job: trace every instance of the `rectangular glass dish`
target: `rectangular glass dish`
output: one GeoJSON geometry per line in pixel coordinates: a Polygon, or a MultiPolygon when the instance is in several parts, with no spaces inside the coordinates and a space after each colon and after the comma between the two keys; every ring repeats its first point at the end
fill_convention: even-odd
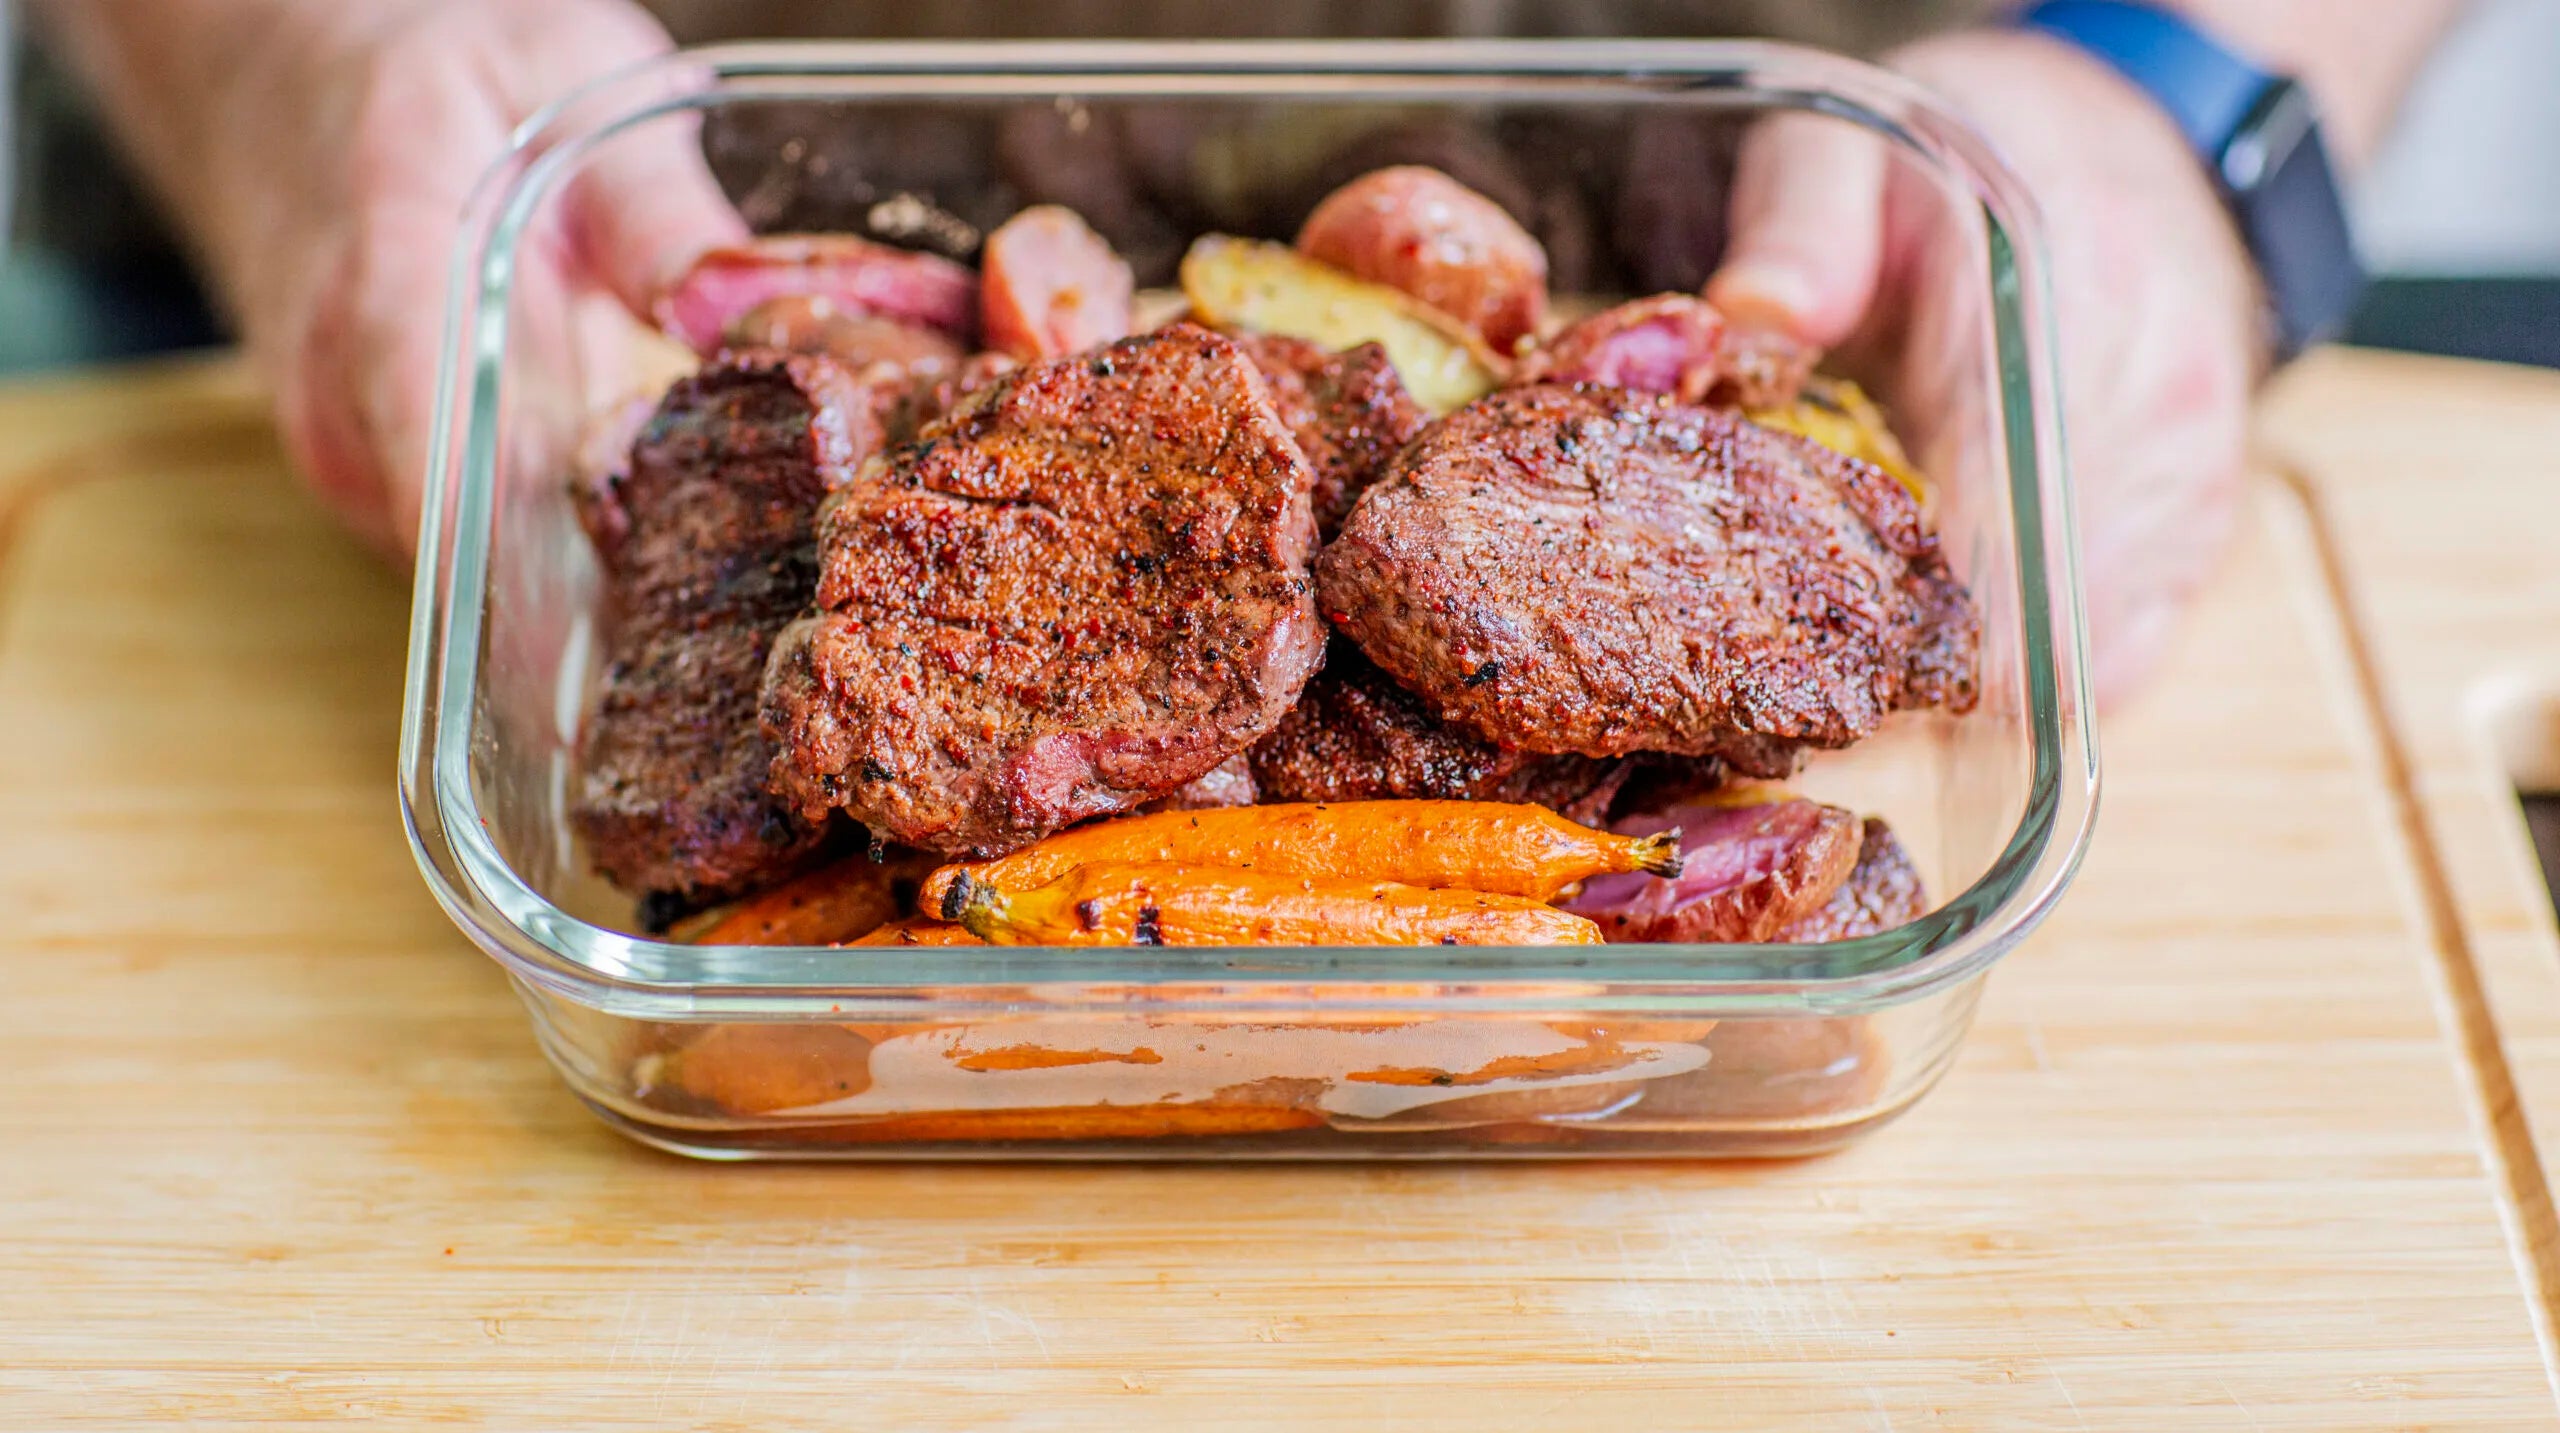
{"type": "Polygon", "coordinates": [[[2031,206],[1982,142],[1909,83],[1853,61],[1765,43],[1651,42],[1340,45],[765,45],[698,50],[577,93],[531,124],[476,198],[460,241],[418,573],[401,772],[403,806],[425,879],[456,923],[510,972],[562,1077],[608,1123],[655,1146],[709,1158],[1756,1156],[1831,1149],[1910,1107],[1948,1067],[1988,969],[2051,909],[2086,847],[2098,787],[2041,263],[2031,206]],[[1797,789],[1890,821],[1929,885],[1930,913],[1888,932],[1828,944],[1356,949],[737,947],[676,944],[631,933],[631,901],[591,874],[567,823],[574,743],[598,670],[598,565],[571,507],[567,457],[588,415],[666,377],[664,357],[610,301],[564,288],[543,258],[576,241],[586,176],[708,161],[753,228],[981,227],[1036,199],[1077,202],[1155,284],[1194,231],[1285,236],[1345,164],[1434,163],[1535,211],[1563,292],[1593,300],[1698,285],[1712,264],[1736,151],[1751,126],[1771,119],[1857,131],[1882,150],[1898,245],[1876,335],[1844,351],[1843,366],[1886,398],[1935,489],[1935,522],[1982,611],[1981,704],[1971,715],[1905,714],[1856,750],[1817,757],[1797,789]]]}

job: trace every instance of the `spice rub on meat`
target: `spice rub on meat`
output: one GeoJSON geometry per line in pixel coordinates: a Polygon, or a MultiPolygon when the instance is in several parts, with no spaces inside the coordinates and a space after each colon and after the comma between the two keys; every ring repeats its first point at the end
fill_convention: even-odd
{"type": "Polygon", "coordinates": [[[1280,416],[1297,440],[1314,473],[1314,511],[1321,534],[1330,539],[1347,517],[1362,491],[1380,475],[1388,461],[1427,424],[1428,416],[1405,388],[1382,345],[1371,341],[1334,353],[1307,339],[1277,334],[1253,334],[1237,338],[1264,377],[1280,416]]]}
{"type": "Polygon", "coordinates": [[[1336,638],[1297,706],[1249,752],[1255,787],[1261,800],[1284,802],[1341,802],[1384,799],[1487,800],[1542,804],[1580,823],[1598,824],[1627,774],[1626,762],[1571,756],[1539,756],[1490,744],[1437,720],[1422,703],[1364,657],[1348,639],[1336,638]]]}
{"type": "Polygon", "coordinates": [[[1978,618],[1906,490],[1884,471],[1736,415],[1594,386],[1543,385],[1500,391],[1437,423],[1400,454],[1317,564],[1324,610],[1386,671],[1438,714],[1500,744],[1543,753],[1747,754],[1752,768],[1775,765],[1787,746],[1843,747],[1871,733],[1890,710],[1927,706],[1969,709],[1974,699],[1978,618]]]}
{"type": "Polygon", "coordinates": [[[664,911],[732,895],[786,874],[816,848],[824,828],[772,796],[765,787],[774,750],[759,728],[756,692],[773,636],[806,607],[818,573],[811,524],[825,490],[845,481],[880,440],[869,387],[826,358],[738,352],[674,385],[632,443],[627,468],[590,505],[611,514],[611,542],[598,538],[612,620],[599,698],[581,733],[572,823],[603,875],[664,911]]]}
{"type": "Polygon", "coordinates": [[[781,748],[773,783],[809,817],[840,806],[885,837],[931,850],[987,855],[1012,849],[1081,819],[1128,810],[1184,786],[1242,751],[1281,719],[1318,663],[1324,638],[1307,569],[1315,538],[1308,467],[1244,351],[1220,334],[1182,324],[1014,372],[869,466],[828,501],[819,524],[822,565],[815,610],[779,639],[764,680],[764,727],[781,748]]]}

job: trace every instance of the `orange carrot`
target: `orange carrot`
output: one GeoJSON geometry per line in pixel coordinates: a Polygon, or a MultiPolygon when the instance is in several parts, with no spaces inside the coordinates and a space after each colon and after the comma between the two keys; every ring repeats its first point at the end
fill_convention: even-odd
{"type": "Polygon", "coordinates": [[[1530,899],[1468,890],[1430,889],[1384,881],[1330,880],[1210,866],[1138,863],[1078,866],[1043,886],[1009,891],[963,873],[950,885],[943,907],[972,932],[994,944],[1125,945],[1532,945],[1599,943],[1601,934],[1590,921],[1530,899]]]}
{"type": "Polygon", "coordinates": [[[931,857],[907,852],[879,862],[859,853],[830,863],[703,915],[677,928],[674,938],[688,943],[791,946],[837,944],[852,941],[906,913],[916,881],[929,870],[931,857]]]}
{"type": "Polygon", "coordinates": [[[898,946],[921,947],[983,946],[984,942],[960,926],[918,918],[912,918],[882,926],[857,939],[843,943],[852,946],[898,946]]]}
{"type": "Polygon", "coordinates": [[[1602,874],[1640,871],[1669,876],[1680,870],[1679,832],[1630,838],[1584,828],[1541,806],[1487,802],[1384,800],[1363,802],[1278,804],[1128,816],[1077,828],[991,861],[944,867],[927,877],[919,902],[926,912],[941,911],[959,874],[1008,890],[1043,886],[1076,866],[1158,863],[1230,868],[1273,876],[1382,881],[1427,888],[1457,888],[1546,902],[1574,883],[1602,874]]]}

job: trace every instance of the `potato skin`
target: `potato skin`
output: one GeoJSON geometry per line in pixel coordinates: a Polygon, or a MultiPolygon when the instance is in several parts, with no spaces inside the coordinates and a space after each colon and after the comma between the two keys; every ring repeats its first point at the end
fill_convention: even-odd
{"type": "Polygon", "coordinates": [[[1443,414],[1487,393],[1508,375],[1508,365],[1470,329],[1396,288],[1362,279],[1282,245],[1211,234],[1196,240],[1181,265],[1181,284],[1197,318],[1233,332],[1290,334],[1334,351],[1373,341],[1382,345],[1406,388],[1427,412],[1443,414]]]}
{"type": "Polygon", "coordinates": [[[1496,353],[1508,353],[1542,323],[1547,307],[1547,259],[1542,246],[1499,205],[1432,168],[1408,165],[1375,170],[1334,191],[1309,215],[1297,238],[1298,251],[1358,277],[1401,290],[1477,333],[1496,353]]]}

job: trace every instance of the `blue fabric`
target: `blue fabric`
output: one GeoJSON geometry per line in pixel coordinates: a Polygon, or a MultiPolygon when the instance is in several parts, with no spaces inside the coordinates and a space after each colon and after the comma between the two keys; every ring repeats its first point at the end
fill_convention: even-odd
{"type": "Polygon", "coordinates": [[[2235,53],[2176,14],[2129,0],[2043,0],[2020,15],[2018,24],[2062,38],[2109,64],[2151,95],[2172,116],[2197,152],[2215,163],[2275,77],[2235,53]]]}

